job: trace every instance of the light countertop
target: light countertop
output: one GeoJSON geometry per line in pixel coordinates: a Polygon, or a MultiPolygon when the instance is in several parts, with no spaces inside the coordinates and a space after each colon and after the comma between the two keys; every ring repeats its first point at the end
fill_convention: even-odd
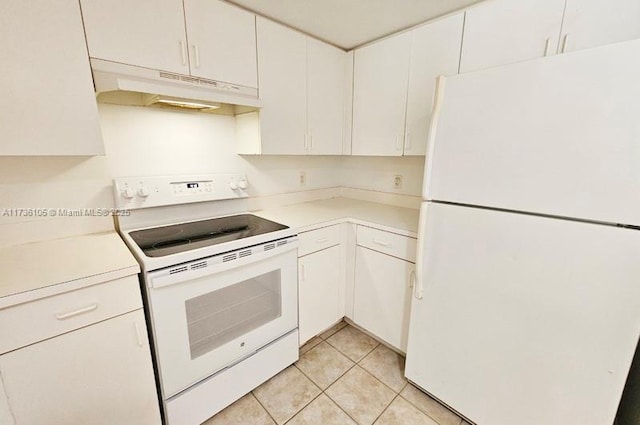
{"type": "Polygon", "coordinates": [[[3,271],[0,281],[0,308],[28,301],[135,274],[139,272],[139,265],[118,234],[114,232],[109,232],[12,246],[0,248],[0,267],[3,271]]]}
{"type": "Polygon", "coordinates": [[[371,225],[379,229],[412,237],[417,237],[419,216],[420,210],[346,198],[334,198],[297,204],[278,208],[255,211],[253,213],[264,218],[296,228],[301,232],[310,230],[346,221],[364,225],[371,225]]]}

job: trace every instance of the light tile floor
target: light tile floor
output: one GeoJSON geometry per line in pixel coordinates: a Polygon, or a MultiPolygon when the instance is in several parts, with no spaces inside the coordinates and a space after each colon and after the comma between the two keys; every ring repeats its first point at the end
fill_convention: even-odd
{"type": "Polygon", "coordinates": [[[345,322],[341,322],[329,330],[307,342],[300,350],[300,360],[204,423],[204,425],[420,425],[468,425],[465,421],[407,382],[403,375],[404,358],[345,322]]]}

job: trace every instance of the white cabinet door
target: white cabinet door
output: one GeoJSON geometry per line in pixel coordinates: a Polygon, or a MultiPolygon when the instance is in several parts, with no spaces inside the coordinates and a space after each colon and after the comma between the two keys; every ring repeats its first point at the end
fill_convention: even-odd
{"type": "Polygon", "coordinates": [[[633,39],[640,38],[640,0],[567,0],[566,12],[562,28],[562,36],[560,48],[562,53],[633,39]]]}
{"type": "Polygon", "coordinates": [[[340,255],[340,246],[336,246],[299,258],[299,335],[301,345],[305,342],[328,328],[339,320],[342,316],[340,309],[340,297],[343,293],[340,287],[343,283],[343,276],[338,266],[341,262],[340,255]]]}
{"type": "Polygon", "coordinates": [[[341,155],[343,150],[344,92],[346,84],[345,79],[345,70],[347,55],[344,51],[307,36],[307,91],[308,153],[318,155],[341,155]]]}
{"type": "Polygon", "coordinates": [[[44,0],[27,1],[4,1],[0,3],[0,62],[2,66],[2,78],[0,84],[0,114],[2,118],[2,143],[0,149],[0,155],[99,155],[104,153],[97,108],[79,6],[75,0],[50,1],[44,0]]]}
{"type": "Polygon", "coordinates": [[[352,147],[352,155],[401,156],[404,138],[405,115],[411,44],[411,33],[407,32],[355,50],[352,147]]]}
{"type": "Polygon", "coordinates": [[[409,325],[411,296],[412,292],[410,286],[414,271],[414,264],[406,261],[359,246],[356,246],[355,280],[353,321],[399,350],[406,352],[409,325]]]}
{"type": "Polygon", "coordinates": [[[435,22],[416,29],[411,32],[412,40],[407,102],[406,123],[406,132],[404,148],[404,155],[425,155],[432,108],[432,104],[435,87],[435,81],[437,76],[456,74],[458,71],[463,30],[464,14],[459,14],[435,22]]]}
{"type": "Polygon", "coordinates": [[[189,41],[191,75],[251,87],[257,88],[256,36],[255,31],[255,15],[218,0],[185,0],[184,5],[188,43],[189,41]]]}
{"type": "Polygon", "coordinates": [[[565,0],[494,0],[469,9],[466,13],[460,72],[465,72],[542,57],[546,54],[555,54],[557,48],[565,4],[565,0]]]}
{"type": "Polygon", "coordinates": [[[0,356],[0,373],[16,424],[43,425],[57,424],[128,425],[160,425],[160,419],[158,401],[143,312],[138,310],[0,356]]]}
{"type": "Polygon", "coordinates": [[[305,154],[306,118],[306,37],[302,34],[263,18],[257,16],[258,70],[260,86],[259,93],[263,105],[260,111],[260,126],[261,154],[305,154]]]}
{"type": "Polygon", "coordinates": [[[189,74],[189,69],[183,5],[182,0],[81,0],[82,11],[90,57],[149,68],[185,74],[189,74]]]}

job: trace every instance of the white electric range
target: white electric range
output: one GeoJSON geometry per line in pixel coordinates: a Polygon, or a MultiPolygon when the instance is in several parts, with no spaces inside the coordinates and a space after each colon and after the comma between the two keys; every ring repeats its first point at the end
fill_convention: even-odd
{"type": "Polygon", "coordinates": [[[141,265],[141,284],[153,350],[165,423],[169,425],[195,425],[201,423],[298,359],[297,302],[297,236],[294,229],[247,213],[247,178],[241,174],[117,178],[114,183],[116,206],[122,210],[116,219],[119,232],[141,265]]]}

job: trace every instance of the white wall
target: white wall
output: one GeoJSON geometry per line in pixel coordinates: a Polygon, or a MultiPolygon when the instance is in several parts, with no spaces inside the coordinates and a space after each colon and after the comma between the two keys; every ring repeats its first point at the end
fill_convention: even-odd
{"type": "Polygon", "coordinates": [[[421,194],[425,157],[365,157],[357,156],[349,157],[341,157],[340,171],[341,175],[341,186],[360,189],[414,196],[419,197],[421,194]],[[402,188],[394,188],[394,176],[398,174],[402,175],[402,188]]]}
{"type": "MultiPolygon", "coordinates": [[[[113,206],[112,178],[122,176],[203,173],[234,171],[246,173],[250,184],[250,196],[258,197],[299,191],[346,186],[361,189],[419,196],[420,192],[423,158],[296,157],[240,156],[235,153],[235,128],[233,118],[224,116],[136,107],[99,104],[106,155],[101,157],[0,157],[0,208],[109,208],[113,206]],[[392,188],[393,176],[396,172],[404,175],[404,189],[396,190],[392,188]],[[304,186],[299,185],[299,171],[306,171],[306,182],[304,186]]],[[[0,246],[42,239],[106,231],[113,228],[111,217],[21,217],[0,215],[0,246]]]]}

